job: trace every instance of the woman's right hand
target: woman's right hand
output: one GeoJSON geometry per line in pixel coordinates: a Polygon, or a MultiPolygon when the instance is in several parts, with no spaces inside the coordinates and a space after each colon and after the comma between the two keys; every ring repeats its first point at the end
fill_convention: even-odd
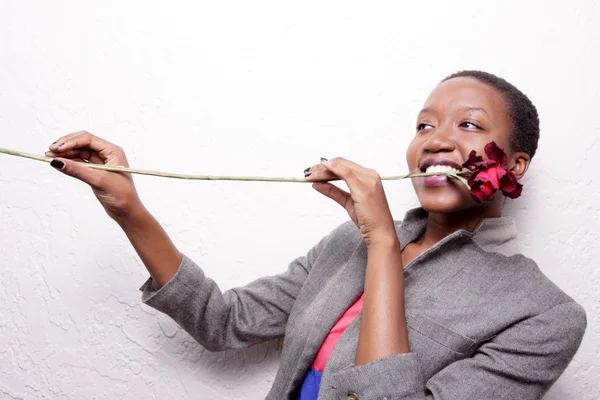
{"type": "Polygon", "coordinates": [[[118,222],[122,222],[144,208],[139,197],[130,173],[98,170],[79,164],[74,161],[80,161],[111,166],[129,166],[126,156],[122,148],[85,131],[80,131],[63,136],[49,146],[49,151],[44,154],[55,159],[51,165],[65,174],[78,179],[90,185],[94,193],[110,217],[118,222]]]}

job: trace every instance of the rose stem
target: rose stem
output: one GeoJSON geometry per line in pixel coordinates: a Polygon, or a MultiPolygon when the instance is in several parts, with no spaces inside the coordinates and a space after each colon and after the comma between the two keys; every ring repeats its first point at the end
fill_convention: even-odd
{"type": "MultiPolygon", "coordinates": [[[[225,176],[203,175],[196,175],[162,172],[158,171],[146,170],[120,166],[112,166],[83,162],[74,161],[86,167],[96,169],[109,171],[133,173],[135,174],[155,176],[179,179],[194,180],[231,181],[250,181],[273,182],[296,182],[313,183],[316,181],[308,181],[304,178],[286,177],[269,177],[247,176],[225,176]]],[[[0,153],[37,160],[49,163],[53,158],[15,150],[0,147],[0,153]]],[[[446,175],[453,178],[453,174],[443,173],[409,173],[409,174],[397,176],[385,176],[380,178],[383,180],[398,180],[408,178],[441,175],[446,175]]],[[[456,173],[460,175],[469,175],[471,171],[463,171],[456,173]]],[[[340,179],[332,179],[332,181],[340,179]]]]}

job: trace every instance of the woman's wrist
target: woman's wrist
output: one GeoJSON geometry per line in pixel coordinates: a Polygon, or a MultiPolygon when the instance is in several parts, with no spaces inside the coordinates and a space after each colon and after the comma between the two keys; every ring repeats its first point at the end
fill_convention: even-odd
{"type": "Polygon", "coordinates": [[[368,238],[367,245],[369,251],[385,248],[386,249],[393,247],[399,246],[399,239],[394,228],[389,230],[375,233],[368,238]]]}
{"type": "Polygon", "coordinates": [[[153,218],[149,212],[141,202],[132,207],[126,212],[114,218],[115,222],[120,225],[122,229],[126,231],[138,229],[142,227],[148,223],[153,218]]]}

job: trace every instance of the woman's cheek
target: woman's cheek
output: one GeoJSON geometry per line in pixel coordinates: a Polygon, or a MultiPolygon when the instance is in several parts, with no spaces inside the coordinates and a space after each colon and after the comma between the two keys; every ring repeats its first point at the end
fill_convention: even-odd
{"type": "Polygon", "coordinates": [[[409,172],[411,172],[418,167],[418,160],[419,154],[417,150],[418,146],[416,142],[416,138],[414,138],[409,145],[407,149],[406,158],[407,163],[409,170],[409,172]]]}

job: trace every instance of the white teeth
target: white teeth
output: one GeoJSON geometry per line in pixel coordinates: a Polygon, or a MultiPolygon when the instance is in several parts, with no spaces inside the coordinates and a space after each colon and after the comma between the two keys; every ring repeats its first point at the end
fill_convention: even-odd
{"type": "Polygon", "coordinates": [[[427,166],[426,173],[445,173],[451,170],[453,170],[459,172],[459,170],[453,167],[446,165],[432,165],[428,167],[427,166]]]}

